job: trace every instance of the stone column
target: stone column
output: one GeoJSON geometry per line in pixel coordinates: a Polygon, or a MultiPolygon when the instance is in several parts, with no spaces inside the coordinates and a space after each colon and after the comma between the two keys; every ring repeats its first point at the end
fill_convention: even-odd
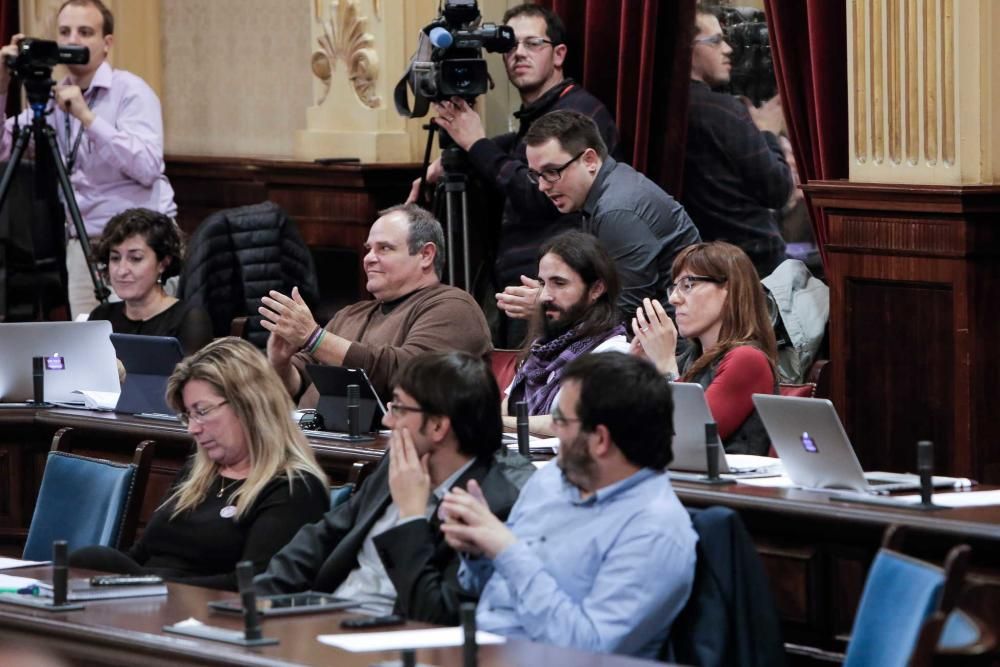
{"type": "Polygon", "coordinates": [[[1000,85],[995,84],[992,74],[1000,64],[1000,4],[990,0],[848,0],[849,123],[851,139],[850,181],[865,182],[951,185],[996,183],[1000,172],[1000,85]]]}

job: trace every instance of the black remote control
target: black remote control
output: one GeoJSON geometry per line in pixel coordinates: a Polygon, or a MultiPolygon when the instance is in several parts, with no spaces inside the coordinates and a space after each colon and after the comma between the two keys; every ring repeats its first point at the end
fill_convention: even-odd
{"type": "Polygon", "coordinates": [[[91,577],[90,582],[91,586],[116,586],[139,585],[152,585],[164,583],[162,577],[155,575],[100,575],[91,577]]]}
{"type": "Polygon", "coordinates": [[[397,614],[390,615],[369,617],[354,617],[346,619],[341,622],[341,627],[349,629],[364,629],[403,625],[406,621],[405,617],[397,614]]]}

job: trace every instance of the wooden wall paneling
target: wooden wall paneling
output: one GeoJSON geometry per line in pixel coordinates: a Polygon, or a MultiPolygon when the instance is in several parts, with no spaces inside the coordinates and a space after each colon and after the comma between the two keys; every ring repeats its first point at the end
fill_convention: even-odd
{"type": "Polygon", "coordinates": [[[317,313],[318,319],[325,319],[338,307],[365,297],[365,279],[360,260],[370,225],[376,219],[378,211],[404,201],[413,179],[419,175],[420,164],[385,165],[338,164],[326,165],[304,162],[235,158],[168,156],[166,172],[175,191],[180,226],[189,234],[210,214],[219,210],[271,200],[281,206],[296,223],[302,237],[313,253],[321,289],[321,305],[317,313]]]}
{"type": "Polygon", "coordinates": [[[934,440],[936,471],[1000,483],[1000,420],[996,419],[991,391],[1000,381],[1000,360],[995,343],[1000,337],[1000,319],[996,312],[1000,297],[1000,186],[904,186],[818,181],[804,187],[812,203],[826,211],[828,223],[828,278],[831,290],[830,331],[833,400],[865,469],[914,471],[916,441],[934,440]]]}

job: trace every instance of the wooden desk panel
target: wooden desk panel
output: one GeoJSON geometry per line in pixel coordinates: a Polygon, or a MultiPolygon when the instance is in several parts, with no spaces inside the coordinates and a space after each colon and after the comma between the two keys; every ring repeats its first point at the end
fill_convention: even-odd
{"type": "Polygon", "coordinates": [[[968,584],[960,604],[996,627],[1000,627],[1000,507],[963,508],[926,512],[830,500],[827,494],[802,490],[766,488],[737,485],[714,487],[676,482],[674,488],[686,507],[726,506],[738,511],[753,539],[771,582],[771,586],[783,625],[786,643],[827,651],[844,651],[843,637],[849,634],[870,564],[879,547],[885,529],[894,523],[907,529],[906,553],[941,564],[948,550],[959,543],[969,544],[973,549],[968,584]]]}
{"type": "MultiPolygon", "coordinates": [[[[138,664],[146,666],[189,665],[221,666],[254,665],[273,667],[281,665],[366,667],[383,660],[398,660],[399,652],[348,653],[316,641],[317,635],[340,633],[339,621],[352,613],[339,612],[262,620],[263,635],[281,640],[279,645],[250,649],[227,644],[163,633],[161,627],[192,617],[208,624],[234,629],[243,628],[241,617],[210,612],[207,606],[208,601],[236,597],[233,593],[168,583],[169,593],[166,597],[86,603],[85,610],[57,614],[0,604],[0,639],[20,640],[55,651],[77,664],[131,667],[138,664]]],[[[663,663],[618,656],[601,655],[522,641],[510,641],[505,644],[479,647],[479,667],[499,667],[533,665],[573,665],[579,667],[638,667],[663,663]]],[[[416,651],[417,663],[448,667],[460,667],[463,663],[462,648],[441,648],[416,651]]],[[[19,575],[49,580],[49,567],[16,571],[19,575]]],[[[70,576],[89,576],[89,571],[73,571],[70,576]]],[[[415,629],[430,626],[410,623],[408,627],[415,629]]]]}

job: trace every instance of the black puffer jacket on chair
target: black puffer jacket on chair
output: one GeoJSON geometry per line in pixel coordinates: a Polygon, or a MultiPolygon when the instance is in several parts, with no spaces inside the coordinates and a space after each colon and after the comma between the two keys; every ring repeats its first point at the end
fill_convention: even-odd
{"type": "Polygon", "coordinates": [[[179,285],[179,296],[190,304],[203,307],[211,316],[215,336],[229,335],[232,319],[239,317],[248,317],[244,337],[261,349],[265,348],[268,333],[260,324],[260,317],[257,313],[261,298],[273,289],[289,295],[293,286],[297,286],[306,302],[313,308],[319,301],[319,292],[313,259],[294,223],[276,203],[268,201],[258,204],[219,211],[205,219],[188,241],[188,250],[179,285]]]}

